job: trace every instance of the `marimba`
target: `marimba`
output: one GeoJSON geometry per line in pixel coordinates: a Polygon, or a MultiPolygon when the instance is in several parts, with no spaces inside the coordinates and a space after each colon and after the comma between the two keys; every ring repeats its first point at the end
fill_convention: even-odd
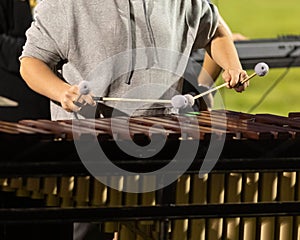
{"type": "MultiPolygon", "coordinates": [[[[46,207],[36,208],[0,209],[0,222],[58,221],[75,222],[101,222],[105,231],[118,231],[121,239],[291,239],[299,239],[300,213],[299,191],[300,147],[300,114],[292,113],[287,117],[277,116],[269,114],[251,114],[222,110],[208,112],[204,111],[196,115],[188,116],[174,116],[138,117],[113,119],[115,130],[112,131],[112,119],[103,119],[70,121],[24,120],[17,123],[0,122],[0,135],[3,152],[0,163],[1,191],[13,191],[18,196],[43,199],[46,207]],[[111,181],[122,182],[121,186],[134,183],[141,172],[151,172],[164,166],[174,159],[174,153],[182,142],[188,143],[199,142],[195,156],[188,169],[172,184],[160,190],[143,193],[128,193],[110,188],[95,179],[83,165],[76,151],[74,141],[98,141],[111,161],[118,166],[132,172],[137,172],[135,176],[118,176],[111,172],[103,171],[103,175],[111,181]],[[148,158],[141,158],[124,153],[118,148],[117,141],[133,141],[141,146],[148,145],[151,138],[161,139],[166,139],[165,144],[157,154],[148,158]],[[217,141],[223,137],[224,144],[218,160],[212,170],[199,178],[199,170],[204,161],[212,139],[217,141]],[[130,130],[128,135],[124,126],[127,122],[130,130]]],[[[155,175],[149,175],[145,181],[156,183],[155,175]]]]}

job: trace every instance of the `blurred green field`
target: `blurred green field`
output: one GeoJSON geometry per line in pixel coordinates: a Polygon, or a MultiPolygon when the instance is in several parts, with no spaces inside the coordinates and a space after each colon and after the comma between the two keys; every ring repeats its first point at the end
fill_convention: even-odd
{"type": "MultiPolygon", "coordinates": [[[[259,38],[276,38],[283,35],[300,35],[300,4],[299,0],[287,0],[283,1],[265,0],[214,0],[213,2],[217,5],[221,14],[231,28],[233,32],[239,32],[247,36],[252,39],[259,38]]],[[[227,89],[222,89],[221,92],[226,109],[252,113],[268,113],[286,116],[290,112],[300,112],[300,67],[293,67],[289,69],[283,68],[271,69],[267,76],[263,78],[256,77],[252,79],[250,85],[244,93],[236,93],[235,91],[227,89]],[[278,78],[282,79],[275,85],[278,78]],[[265,96],[262,102],[262,96],[265,96]]],[[[250,75],[254,71],[247,70],[250,75]]]]}

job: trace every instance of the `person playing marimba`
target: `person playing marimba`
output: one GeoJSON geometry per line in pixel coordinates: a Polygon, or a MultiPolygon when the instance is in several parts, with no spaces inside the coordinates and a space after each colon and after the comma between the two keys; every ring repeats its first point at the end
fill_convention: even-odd
{"type": "MultiPolygon", "coordinates": [[[[238,82],[247,77],[247,73],[243,70],[230,35],[220,20],[217,8],[205,0],[189,1],[180,0],[148,1],[117,1],[105,0],[101,1],[69,0],[47,0],[39,4],[36,9],[36,20],[26,33],[27,40],[20,58],[21,64],[20,72],[25,81],[33,90],[52,99],[51,113],[53,120],[61,119],[74,118],[74,113],[82,109],[75,103],[79,98],[82,103],[92,106],[96,105],[91,95],[80,96],[78,85],[82,80],[90,80],[92,88],[92,94],[103,95],[109,97],[123,97],[132,90],[137,89],[134,93],[142,97],[172,97],[181,87],[181,79],[192,49],[205,48],[215,62],[224,70],[223,77],[229,88],[233,88],[237,91],[242,91],[248,86],[247,82],[237,87],[238,82]],[[163,89],[146,87],[154,84],[164,86],[163,89]],[[56,66],[63,62],[61,70],[56,66]],[[171,68],[172,73],[163,70],[171,68]]],[[[140,111],[141,114],[154,113],[163,108],[152,103],[146,110],[140,111]]],[[[107,102],[107,106],[114,110],[114,104],[107,102]]]]}
{"type": "MultiPolygon", "coordinates": [[[[37,8],[37,19],[27,33],[27,41],[21,59],[21,74],[31,88],[61,104],[62,108],[56,105],[52,105],[52,118],[71,118],[70,112],[79,110],[74,103],[79,94],[76,86],[81,80],[85,80],[88,76],[101,62],[118,54],[134,49],[149,48],[154,50],[147,57],[148,68],[154,67],[158,57],[156,53],[161,49],[166,49],[171,52],[177,52],[188,56],[192,49],[201,48],[206,48],[213,58],[224,70],[224,80],[230,82],[230,87],[234,87],[241,78],[246,78],[246,73],[242,68],[237,55],[236,50],[226,29],[219,21],[217,8],[212,5],[202,1],[190,5],[190,3],[172,2],[172,10],[166,5],[157,7],[157,3],[153,4],[143,2],[137,5],[133,3],[124,3],[117,6],[109,2],[104,11],[100,10],[93,5],[79,2],[74,3],[60,2],[52,5],[52,1],[48,1],[37,8]],[[64,81],[57,77],[52,71],[61,60],[69,61],[63,67],[64,81]],[[135,14],[136,19],[121,18],[119,11],[126,13],[128,16],[135,14]],[[90,14],[82,13],[83,9],[90,14]],[[74,8],[79,10],[74,14],[74,8]],[[179,17],[174,18],[177,13],[179,17]]],[[[167,79],[157,79],[161,74],[150,74],[143,79],[141,73],[129,67],[129,73],[118,77],[117,83],[110,85],[111,79],[107,79],[101,92],[110,96],[122,96],[126,91],[145,84],[155,82],[160,83],[177,88],[180,83],[178,76],[167,79]]],[[[133,66],[136,62],[138,56],[133,53],[127,58],[129,66],[133,66]]],[[[187,60],[180,62],[183,57],[179,54],[171,61],[174,63],[179,62],[183,69],[187,60]]],[[[94,104],[91,98],[86,97],[85,101],[90,104],[94,104]]],[[[117,71],[113,62],[110,66],[112,71],[117,71]]],[[[238,87],[238,91],[242,91],[246,85],[238,87]]],[[[149,94],[147,90],[143,96],[149,94]]]]}

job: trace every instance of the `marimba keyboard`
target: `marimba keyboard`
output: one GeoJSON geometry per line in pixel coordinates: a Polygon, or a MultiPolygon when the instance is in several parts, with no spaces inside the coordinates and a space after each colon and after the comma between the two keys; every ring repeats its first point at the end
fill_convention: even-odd
{"type": "MultiPolygon", "coordinates": [[[[254,115],[221,110],[223,111],[203,112],[196,116],[197,124],[185,116],[138,117],[130,119],[130,137],[123,128],[125,119],[121,118],[114,122],[117,132],[112,132],[110,119],[98,119],[94,121],[82,120],[80,127],[71,126],[77,121],[65,121],[25,120],[18,123],[0,122],[0,135],[3,152],[0,162],[0,183],[2,191],[13,191],[18,196],[44,199],[46,207],[38,209],[0,209],[0,222],[53,221],[57,218],[64,221],[102,221],[106,231],[120,231],[120,239],[160,239],[161,228],[157,222],[168,222],[168,239],[298,239],[300,223],[299,181],[300,157],[299,143],[300,119],[298,113],[291,113],[288,118],[267,114],[258,114],[254,115]],[[188,170],[167,191],[156,191],[145,193],[127,193],[109,188],[93,178],[83,166],[74,146],[74,138],[90,141],[95,133],[99,142],[114,163],[135,172],[148,172],[163,166],[174,157],[173,152],[181,141],[200,141],[195,159],[188,170]],[[148,159],[140,159],[121,152],[115,143],[117,141],[134,141],[142,145],[149,143],[149,137],[166,136],[166,144],[157,155],[148,159]],[[219,159],[212,171],[199,179],[198,173],[213,135],[225,137],[225,144],[219,159]],[[169,201],[163,200],[166,195],[174,197],[169,201]],[[165,130],[159,127],[153,129],[153,124],[162,126],[165,130]],[[181,127],[179,122],[185,122],[181,127]]],[[[133,183],[136,178],[119,176],[103,171],[111,181],[122,181],[124,185],[133,183]]],[[[156,182],[155,176],[149,176],[147,181],[156,182]]]]}

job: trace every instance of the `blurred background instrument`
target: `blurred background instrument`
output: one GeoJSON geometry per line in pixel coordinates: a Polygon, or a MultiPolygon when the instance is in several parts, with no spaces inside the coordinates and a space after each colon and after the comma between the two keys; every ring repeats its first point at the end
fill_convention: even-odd
{"type": "Polygon", "coordinates": [[[2,96],[0,96],[0,107],[14,107],[18,106],[18,103],[15,101],[14,101],[2,96]]]}

